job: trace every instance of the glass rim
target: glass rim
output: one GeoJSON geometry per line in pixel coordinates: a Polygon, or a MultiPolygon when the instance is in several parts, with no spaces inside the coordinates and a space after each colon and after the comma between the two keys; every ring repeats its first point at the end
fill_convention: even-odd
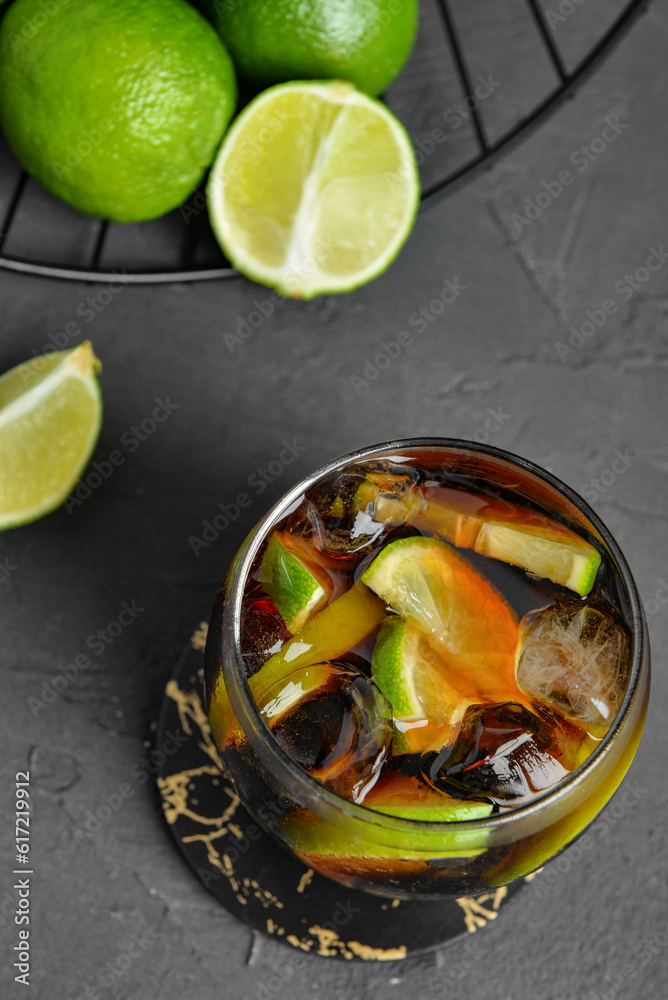
{"type": "Polygon", "coordinates": [[[223,645],[229,637],[234,663],[237,691],[246,714],[282,773],[275,775],[281,780],[287,775],[291,785],[305,790],[348,818],[396,832],[454,832],[453,825],[462,830],[494,830],[509,827],[523,819],[534,817],[551,804],[567,798],[605,758],[629,715],[638,690],[647,639],[645,619],[636,585],[626,560],[613,535],[599,516],[579,494],[552,473],[529,460],[499,447],[459,438],[424,437],[396,439],[364,447],[335,458],[300,480],[273,505],[250,532],[242,558],[233,563],[234,573],[230,580],[230,591],[224,603],[223,645]],[[289,513],[307,490],[323,478],[357,462],[410,448],[415,449],[443,449],[487,456],[521,468],[546,483],[569,501],[597,531],[605,547],[613,558],[620,575],[631,614],[631,667],[624,697],[608,731],[589,757],[564,779],[525,803],[503,813],[483,818],[452,821],[415,820],[377,812],[373,807],[352,802],[325,785],[296,763],[278,742],[262,716],[250,690],[240,647],[241,607],[246,579],[259,549],[268,533],[280,518],[289,513]]]}

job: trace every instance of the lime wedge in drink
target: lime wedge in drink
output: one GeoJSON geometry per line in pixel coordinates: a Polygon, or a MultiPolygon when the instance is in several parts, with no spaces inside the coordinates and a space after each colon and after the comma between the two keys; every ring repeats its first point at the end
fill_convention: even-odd
{"type": "Polygon", "coordinates": [[[305,299],[354,289],[386,271],[410,233],[419,201],[420,188],[414,151],[404,127],[386,107],[343,81],[311,82],[286,83],[261,93],[239,116],[228,133],[211,170],[207,192],[212,228],[230,261],[244,274],[279,291],[282,295],[305,299]]]}
{"type": "Polygon", "coordinates": [[[287,541],[280,532],[275,532],[270,538],[260,567],[259,578],[265,589],[274,602],[289,631],[294,634],[304,626],[310,617],[326,603],[332,590],[331,584],[323,571],[315,567],[310,570],[305,561],[288,547],[287,541]]]}
{"type": "Polygon", "coordinates": [[[438,539],[416,536],[397,540],[386,546],[361,576],[361,580],[395,611],[420,630],[434,647],[446,657],[453,670],[465,669],[471,696],[487,691],[489,701],[491,692],[514,688],[514,655],[518,631],[516,616],[507,602],[491,583],[448,544],[438,539]]]}
{"type": "Polygon", "coordinates": [[[389,525],[408,523],[427,533],[441,538],[460,548],[471,548],[480,554],[506,562],[586,596],[593,586],[602,557],[594,546],[575,532],[537,511],[515,505],[503,500],[440,486],[420,490],[408,489],[403,483],[392,484],[386,476],[370,475],[358,493],[365,503],[374,502],[374,520],[389,525]]]}
{"type": "Polygon", "coordinates": [[[456,737],[456,732],[471,699],[463,696],[452,681],[457,681],[457,674],[450,670],[447,658],[437,652],[419,628],[399,616],[391,616],[382,623],[372,655],[372,677],[392,706],[394,726],[393,749],[395,753],[414,753],[441,748],[456,737]]]}
{"type": "Polygon", "coordinates": [[[387,613],[384,604],[362,584],[357,583],[342,595],[320,611],[295,635],[284,644],[281,649],[267,660],[256,674],[250,678],[249,684],[257,703],[271,685],[300,667],[309,666],[334,660],[361,641],[377,628],[387,613]]]}
{"type": "Polygon", "coordinates": [[[25,524],[50,512],[61,504],[76,484],[93,450],[100,431],[102,416],[102,398],[96,375],[102,368],[88,340],[75,348],[34,358],[0,376],[0,530],[25,524]]]}
{"type": "Polygon", "coordinates": [[[425,695],[432,693],[432,664],[425,663],[426,643],[421,632],[399,617],[390,617],[381,626],[372,657],[372,676],[392,705],[394,718],[409,722],[427,719],[424,706],[425,695]]]}
{"type": "Polygon", "coordinates": [[[601,562],[601,555],[595,547],[574,532],[555,524],[551,532],[547,528],[490,521],[482,525],[475,546],[475,552],[524,568],[539,577],[546,578],[555,583],[573,590],[581,596],[586,596],[592,588],[601,562]]]}
{"type": "Polygon", "coordinates": [[[470,803],[462,802],[461,805],[402,805],[382,806],[369,803],[369,807],[374,809],[374,811],[402,818],[426,822],[458,822],[486,817],[491,814],[494,806],[490,803],[470,803]]]}
{"type": "Polygon", "coordinates": [[[364,859],[399,859],[425,862],[440,857],[475,857],[483,853],[488,843],[489,831],[485,829],[471,829],[461,826],[461,821],[486,818],[492,811],[492,805],[483,803],[461,803],[463,805],[387,807],[369,806],[369,820],[346,818],[339,827],[307,811],[286,817],[281,823],[283,836],[292,849],[307,863],[318,869],[320,859],[352,858],[363,863],[364,859]],[[403,831],[387,828],[381,829],[374,821],[373,811],[400,819],[423,821],[419,830],[403,831]],[[448,828],[432,825],[438,823],[448,823],[448,828]]]}

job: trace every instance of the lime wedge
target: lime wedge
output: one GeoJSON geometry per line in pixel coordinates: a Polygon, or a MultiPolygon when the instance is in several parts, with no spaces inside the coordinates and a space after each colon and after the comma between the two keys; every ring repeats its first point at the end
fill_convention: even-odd
{"type": "Polygon", "coordinates": [[[248,681],[256,701],[260,704],[265,692],[278,681],[290,674],[297,668],[326,662],[337,658],[360,642],[378,626],[385,616],[385,608],[382,602],[362,584],[358,583],[320,611],[276,653],[248,681]]]}
{"type": "Polygon", "coordinates": [[[492,521],[482,525],[474,547],[476,552],[523,568],[541,578],[546,578],[559,585],[568,588],[585,597],[592,589],[602,557],[597,549],[575,533],[555,524],[553,530],[492,521]]]}
{"type": "Polygon", "coordinates": [[[438,539],[415,536],[394,541],[385,547],[362,575],[361,580],[395,611],[420,630],[435,648],[447,657],[452,669],[465,669],[473,697],[477,686],[485,681],[482,691],[493,690],[509,685],[514,689],[514,655],[518,631],[517,619],[510,606],[492,584],[448,544],[438,539]]]}
{"type": "Polygon", "coordinates": [[[408,489],[402,484],[392,484],[386,478],[371,474],[358,492],[367,503],[374,502],[373,519],[387,525],[410,524],[422,531],[446,540],[459,548],[471,548],[480,554],[506,562],[586,596],[593,586],[602,559],[598,550],[574,531],[541,513],[500,499],[440,486],[420,490],[408,489]]]}
{"type": "Polygon", "coordinates": [[[280,721],[282,717],[310,695],[324,687],[333,670],[331,664],[314,664],[308,667],[299,668],[267,688],[263,688],[261,695],[257,699],[257,703],[264,718],[273,725],[280,721]]]}
{"type": "Polygon", "coordinates": [[[100,431],[102,416],[102,400],[96,374],[102,368],[87,340],[72,350],[56,352],[21,364],[0,377],[0,529],[26,524],[50,512],[63,502],[77,482],[93,450],[100,431]]]}
{"type": "Polygon", "coordinates": [[[326,603],[332,591],[332,587],[322,570],[316,577],[317,569],[310,570],[304,560],[291,550],[280,532],[275,532],[270,538],[260,567],[259,578],[265,589],[274,602],[289,631],[294,634],[304,626],[310,617],[326,603]]]}
{"type": "Polygon", "coordinates": [[[403,618],[392,616],[385,620],[381,626],[372,656],[372,677],[392,706],[395,730],[393,748],[395,753],[421,753],[431,749],[439,749],[456,737],[456,731],[472,699],[463,696],[451,682],[458,678],[449,668],[448,661],[432,647],[421,630],[403,618]]]}
{"type": "MultiPolygon", "coordinates": [[[[424,685],[420,685],[416,676],[418,672],[418,664],[423,665],[424,653],[419,647],[424,644],[422,633],[400,617],[390,617],[381,626],[372,656],[372,674],[376,683],[392,705],[394,718],[408,722],[426,719],[426,714],[423,707],[424,685]]],[[[423,672],[429,677],[430,671],[424,668],[423,672]]]]}
{"type": "Polygon", "coordinates": [[[490,803],[482,803],[468,804],[463,802],[461,805],[453,806],[424,805],[404,806],[395,806],[369,805],[374,811],[402,818],[427,822],[457,822],[487,817],[491,813],[494,806],[490,803]]]}
{"type": "Polygon", "coordinates": [[[212,229],[229,259],[244,275],[274,288],[283,295],[303,299],[351,290],[383,273],[396,256],[412,228],[419,201],[420,187],[414,151],[404,127],[383,104],[358,92],[349,82],[305,82],[286,83],[263,92],[240,114],[226,136],[211,171],[207,192],[212,229]]]}
{"type": "Polygon", "coordinates": [[[373,808],[369,815],[369,822],[350,818],[343,826],[337,826],[311,813],[291,815],[281,822],[282,835],[292,850],[307,863],[318,869],[320,859],[401,859],[409,861],[426,861],[441,857],[476,857],[483,853],[488,844],[490,831],[462,828],[457,820],[469,820],[483,818],[491,813],[492,805],[478,803],[474,805],[463,805],[455,810],[451,807],[415,808],[422,816],[393,813],[388,811],[396,807],[373,808]],[[390,829],[380,830],[373,820],[373,812],[379,812],[405,819],[422,819],[425,823],[419,831],[403,832],[390,829]],[[430,818],[432,823],[448,822],[448,829],[430,825],[430,818]]]}

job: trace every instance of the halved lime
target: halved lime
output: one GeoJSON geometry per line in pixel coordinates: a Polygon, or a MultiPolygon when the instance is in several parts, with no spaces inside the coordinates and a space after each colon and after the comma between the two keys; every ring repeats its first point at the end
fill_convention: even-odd
{"type": "Polygon", "coordinates": [[[212,228],[228,258],[242,273],[289,296],[302,299],[351,290],[381,274],[394,259],[411,230],[419,201],[420,188],[414,151],[404,127],[386,107],[343,81],[287,83],[267,90],[251,102],[229,130],[211,170],[207,191],[212,228]]]}
{"type": "Polygon", "coordinates": [[[93,450],[100,431],[102,416],[102,399],[96,375],[102,368],[87,340],[75,348],[35,358],[16,367],[0,377],[0,529],[22,525],[41,517],[59,506],[75,486],[93,450]]]}
{"type": "Polygon", "coordinates": [[[289,631],[294,634],[304,626],[310,617],[326,603],[332,591],[332,587],[324,572],[315,567],[310,569],[304,560],[289,548],[288,541],[280,532],[274,532],[269,541],[260,567],[259,578],[265,589],[274,602],[289,631]]]}

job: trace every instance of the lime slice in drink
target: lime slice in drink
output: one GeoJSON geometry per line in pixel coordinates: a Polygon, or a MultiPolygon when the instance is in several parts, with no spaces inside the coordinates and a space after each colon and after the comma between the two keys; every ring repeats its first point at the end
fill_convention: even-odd
{"type": "Polygon", "coordinates": [[[332,859],[332,872],[336,871],[336,859],[356,858],[363,865],[365,859],[402,859],[406,861],[429,861],[435,858],[475,857],[481,855],[488,845],[489,830],[461,827],[460,821],[480,819],[491,814],[493,806],[484,803],[466,804],[460,806],[370,807],[369,821],[349,818],[339,827],[307,811],[286,817],[282,824],[282,835],[289,845],[304,861],[317,869],[321,869],[320,860],[332,859]],[[373,819],[373,812],[380,812],[398,819],[422,820],[420,830],[403,831],[386,828],[381,831],[373,819]],[[429,824],[448,823],[447,829],[429,824]]]}
{"type": "Polygon", "coordinates": [[[335,660],[360,642],[376,629],[386,614],[385,606],[371,591],[358,582],[341,596],[315,614],[300,631],[285,643],[249,680],[249,685],[257,703],[272,685],[298,668],[335,660]]]}
{"type": "Polygon", "coordinates": [[[289,296],[303,299],[351,290],[381,274],[392,262],[411,231],[418,204],[420,189],[414,152],[404,127],[385,106],[342,81],[287,83],[265,91],[249,104],[229,130],[211,171],[207,192],[212,228],[229,259],[242,273],[289,296]]]}
{"type": "Polygon", "coordinates": [[[514,655],[518,631],[517,619],[510,606],[492,584],[448,544],[438,539],[415,536],[394,541],[385,547],[362,575],[361,580],[395,611],[420,630],[434,647],[446,657],[452,670],[465,671],[470,695],[487,694],[486,701],[509,687],[516,691],[514,676],[514,655]]]}
{"type": "Polygon", "coordinates": [[[102,400],[96,374],[102,368],[88,340],[75,348],[34,358],[0,376],[0,530],[25,524],[50,512],[61,504],[76,484],[93,450],[100,431],[102,416],[102,400]]]}
{"type": "Polygon", "coordinates": [[[316,567],[310,569],[304,560],[288,547],[288,539],[279,532],[275,532],[270,538],[260,567],[259,578],[265,589],[274,602],[289,631],[294,634],[304,626],[310,617],[326,603],[332,591],[332,586],[324,571],[316,567]]]}
{"type": "Polygon", "coordinates": [[[458,678],[449,668],[448,661],[432,647],[421,630],[403,618],[391,615],[381,626],[372,656],[372,677],[392,706],[395,734],[393,740],[394,753],[418,753],[441,748],[456,737],[456,731],[471,700],[461,694],[453,683],[458,678]]]}
{"type": "Polygon", "coordinates": [[[526,526],[491,521],[482,525],[475,546],[475,552],[524,568],[539,577],[548,579],[555,583],[573,590],[581,596],[586,596],[593,586],[602,557],[597,549],[574,532],[555,524],[553,528],[526,526]]]}
{"type": "Polygon", "coordinates": [[[392,483],[389,478],[371,474],[357,492],[366,504],[374,502],[374,520],[389,525],[410,524],[422,531],[441,538],[460,548],[471,548],[480,554],[506,562],[586,596],[593,586],[601,560],[600,554],[594,546],[575,532],[541,513],[500,499],[440,486],[419,490],[407,488],[404,483],[392,483]]]}
{"type": "Polygon", "coordinates": [[[427,719],[423,703],[426,694],[433,694],[432,664],[425,663],[426,643],[421,632],[400,617],[390,617],[381,625],[372,657],[372,676],[392,705],[394,717],[408,722],[427,719]]]}
{"type": "Polygon", "coordinates": [[[374,811],[402,818],[426,822],[458,822],[486,817],[491,814],[494,806],[490,803],[477,803],[471,804],[462,802],[462,805],[413,805],[401,806],[397,805],[389,806],[377,805],[369,803],[369,807],[374,809],[374,811]]]}

